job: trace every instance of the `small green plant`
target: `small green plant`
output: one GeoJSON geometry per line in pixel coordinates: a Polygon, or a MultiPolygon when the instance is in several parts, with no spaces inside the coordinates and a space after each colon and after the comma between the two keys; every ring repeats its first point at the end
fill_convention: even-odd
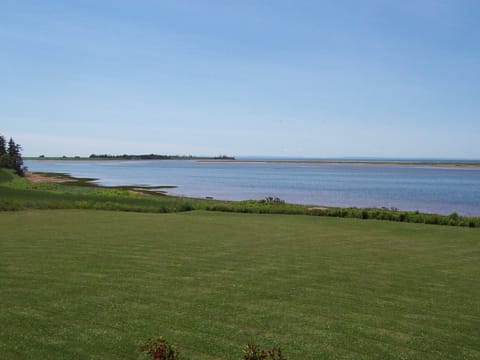
{"type": "Polygon", "coordinates": [[[179,360],[179,352],[177,348],[173,345],[169,344],[166,340],[160,337],[156,339],[149,338],[140,348],[143,353],[147,355],[153,359],[164,360],[179,360]]]}
{"type": "Polygon", "coordinates": [[[275,348],[276,347],[269,349],[265,350],[261,350],[260,346],[251,340],[245,347],[243,354],[243,360],[262,360],[266,359],[279,360],[288,360],[282,355],[281,347],[275,348]]]}

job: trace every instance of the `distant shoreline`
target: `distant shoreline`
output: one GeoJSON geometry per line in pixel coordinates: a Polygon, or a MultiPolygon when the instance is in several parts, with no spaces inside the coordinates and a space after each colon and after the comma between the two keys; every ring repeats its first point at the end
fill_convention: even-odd
{"type": "Polygon", "coordinates": [[[438,167],[461,168],[480,168],[480,161],[453,161],[441,160],[437,161],[411,160],[307,160],[297,159],[293,160],[283,159],[244,159],[224,158],[202,157],[173,157],[158,159],[130,158],[115,157],[109,158],[69,157],[25,157],[24,159],[30,161],[133,161],[154,161],[177,160],[186,160],[210,163],[225,163],[248,164],[291,164],[314,165],[380,165],[403,166],[425,166],[438,167]]]}
{"type": "Polygon", "coordinates": [[[318,165],[388,165],[397,166],[401,165],[414,166],[424,166],[447,167],[456,167],[473,168],[480,167],[480,162],[449,162],[441,161],[437,162],[415,161],[376,161],[368,160],[364,161],[360,160],[344,160],[346,161],[338,160],[240,160],[227,160],[219,159],[215,160],[205,159],[201,159],[197,162],[219,162],[230,163],[263,164],[261,163],[270,164],[295,164],[318,165]]]}
{"type": "Polygon", "coordinates": [[[88,157],[74,156],[61,156],[48,157],[44,156],[32,157],[22,157],[26,160],[51,161],[98,161],[96,160],[105,161],[127,161],[164,160],[235,160],[235,157],[224,155],[213,157],[202,156],[172,155],[147,154],[139,155],[130,154],[120,155],[95,155],[93,154],[88,157]]]}

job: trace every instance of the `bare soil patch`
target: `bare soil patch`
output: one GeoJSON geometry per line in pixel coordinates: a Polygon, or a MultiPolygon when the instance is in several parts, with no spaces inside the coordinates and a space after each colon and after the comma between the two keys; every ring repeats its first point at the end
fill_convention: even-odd
{"type": "Polygon", "coordinates": [[[36,183],[62,183],[76,181],[73,179],[68,179],[70,178],[51,176],[43,175],[38,173],[26,172],[26,178],[30,181],[36,183]]]}

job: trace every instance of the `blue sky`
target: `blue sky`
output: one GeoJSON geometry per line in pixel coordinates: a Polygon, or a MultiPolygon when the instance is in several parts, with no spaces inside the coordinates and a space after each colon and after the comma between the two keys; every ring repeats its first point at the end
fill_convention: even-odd
{"type": "Polygon", "coordinates": [[[0,132],[23,145],[25,156],[88,155],[92,153],[146,153],[212,155],[218,154],[324,157],[374,156],[379,157],[480,158],[480,2],[461,0],[411,0],[399,1],[377,0],[288,1],[280,0],[231,1],[173,0],[94,0],[58,1],[0,0],[0,132]]]}

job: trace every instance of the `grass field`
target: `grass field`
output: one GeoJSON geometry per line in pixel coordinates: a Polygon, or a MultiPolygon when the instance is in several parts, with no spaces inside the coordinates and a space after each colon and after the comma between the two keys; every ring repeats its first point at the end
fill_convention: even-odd
{"type": "Polygon", "coordinates": [[[480,229],[380,221],[304,216],[237,214],[199,211],[165,214],[154,214],[80,210],[29,210],[0,213],[0,359],[140,359],[139,346],[146,338],[161,335],[180,346],[183,359],[240,359],[243,345],[253,338],[264,346],[281,345],[288,359],[480,359],[480,229]]]}

